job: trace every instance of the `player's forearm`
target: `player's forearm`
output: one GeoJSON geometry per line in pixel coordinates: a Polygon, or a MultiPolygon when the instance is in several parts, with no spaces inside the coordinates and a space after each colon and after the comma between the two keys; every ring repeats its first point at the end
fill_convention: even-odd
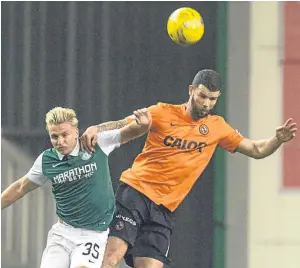
{"type": "Polygon", "coordinates": [[[272,138],[264,140],[260,140],[254,141],[254,145],[256,148],[256,156],[255,158],[259,159],[264,158],[271,155],[272,154],[281,146],[282,142],[279,141],[276,136],[272,137],[272,138]]]}
{"type": "Polygon", "coordinates": [[[134,122],[129,125],[121,129],[121,144],[123,144],[135,139],[143,135],[149,130],[150,124],[148,125],[139,125],[134,122]]]}
{"type": "Polygon", "coordinates": [[[112,121],[107,122],[97,125],[96,125],[98,133],[104,131],[112,130],[117,129],[119,129],[129,124],[126,119],[122,119],[124,120],[112,121]]]}
{"type": "Polygon", "coordinates": [[[17,181],[12,184],[5,190],[2,192],[1,197],[1,209],[5,208],[9,206],[15,202],[22,197],[23,197],[25,193],[21,190],[21,186],[19,181],[17,181]]]}
{"type": "Polygon", "coordinates": [[[36,184],[30,180],[25,176],[24,176],[9,186],[6,190],[2,192],[1,197],[1,209],[2,209],[9,206],[15,202],[29,192],[39,187],[40,186],[36,184]]]}

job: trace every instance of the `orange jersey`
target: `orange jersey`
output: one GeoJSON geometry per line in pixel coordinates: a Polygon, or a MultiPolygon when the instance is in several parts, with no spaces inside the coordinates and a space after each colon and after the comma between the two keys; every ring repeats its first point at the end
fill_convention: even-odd
{"type": "Polygon", "coordinates": [[[221,116],[211,115],[194,122],[185,110],[185,104],[179,105],[175,105],[159,103],[148,108],[152,116],[152,122],[143,151],[138,155],[131,167],[122,173],[120,180],[134,188],[145,195],[158,205],[161,204],[168,208],[170,211],[174,211],[184,199],[209,162],[217,146],[218,146],[230,152],[234,151],[243,138],[240,134],[227,124],[221,116]]]}

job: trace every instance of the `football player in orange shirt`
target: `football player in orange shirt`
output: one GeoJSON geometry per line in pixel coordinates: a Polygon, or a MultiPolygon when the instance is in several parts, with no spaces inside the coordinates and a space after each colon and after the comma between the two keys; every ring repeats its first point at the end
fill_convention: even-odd
{"type": "MultiPolygon", "coordinates": [[[[159,103],[148,108],[152,116],[152,122],[144,148],[134,161],[133,166],[122,173],[119,186],[116,193],[116,202],[117,210],[113,221],[110,227],[110,234],[103,261],[102,268],[115,268],[124,256],[128,266],[139,268],[160,268],[171,261],[167,257],[170,244],[170,240],[173,224],[172,214],[186,196],[209,162],[217,146],[231,152],[238,152],[256,159],[264,158],[274,153],[282,144],[291,140],[296,134],[296,125],[290,117],[283,125],[277,128],[273,137],[262,140],[253,140],[245,138],[234,129],[220,116],[209,114],[216,104],[221,92],[220,78],[218,73],[212,70],[202,70],[197,73],[189,87],[189,99],[186,103],[178,105],[159,103]]],[[[100,125],[91,127],[84,133],[81,139],[83,147],[88,151],[93,151],[97,132],[121,127],[134,120],[130,116],[120,121],[104,123],[100,125]]]]}

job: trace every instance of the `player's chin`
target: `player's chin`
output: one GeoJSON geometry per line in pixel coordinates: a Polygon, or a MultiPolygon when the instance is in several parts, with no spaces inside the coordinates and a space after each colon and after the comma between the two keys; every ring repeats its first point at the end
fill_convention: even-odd
{"type": "Polygon", "coordinates": [[[199,119],[204,117],[208,115],[209,113],[209,111],[203,110],[197,112],[197,116],[199,119]]]}
{"type": "Polygon", "coordinates": [[[61,154],[64,155],[68,154],[68,149],[63,147],[59,147],[55,149],[61,154]]]}

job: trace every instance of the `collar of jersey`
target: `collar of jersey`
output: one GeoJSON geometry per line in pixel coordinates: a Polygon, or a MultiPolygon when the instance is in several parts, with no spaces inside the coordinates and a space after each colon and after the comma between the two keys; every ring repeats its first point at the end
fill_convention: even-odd
{"type": "MultiPolygon", "coordinates": [[[[78,156],[80,148],[78,139],[77,142],[77,143],[74,149],[69,155],[74,156],[78,156]]],[[[58,156],[60,160],[62,160],[64,156],[64,155],[61,154],[56,150],[58,156]]]]}

